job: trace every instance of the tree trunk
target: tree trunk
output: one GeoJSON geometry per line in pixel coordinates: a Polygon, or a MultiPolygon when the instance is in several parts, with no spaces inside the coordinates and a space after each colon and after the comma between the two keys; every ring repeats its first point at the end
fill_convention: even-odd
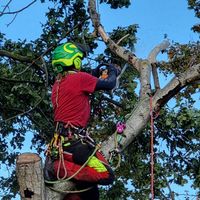
{"type": "Polygon", "coordinates": [[[17,157],[16,166],[17,164],[16,169],[18,181],[20,188],[20,195],[22,200],[30,200],[28,199],[35,200],[45,200],[44,180],[43,175],[42,159],[36,154],[32,153],[25,153],[20,155],[17,157]]]}
{"type": "Polygon", "coordinates": [[[73,183],[69,181],[65,182],[61,182],[53,184],[52,185],[47,187],[45,184],[45,182],[43,174],[43,165],[41,157],[40,158],[38,154],[30,153],[23,153],[17,157],[16,166],[17,177],[20,188],[20,192],[21,200],[63,200],[63,199],[67,192],[73,190],[75,186],[74,183],[73,183]],[[59,191],[64,191],[62,192],[57,192],[59,191]]]}

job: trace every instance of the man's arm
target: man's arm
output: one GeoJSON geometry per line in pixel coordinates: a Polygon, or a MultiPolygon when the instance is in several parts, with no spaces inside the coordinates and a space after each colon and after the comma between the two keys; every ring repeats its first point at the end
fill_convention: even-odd
{"type": "MultiPolygon", "coordinates": [[[[96,91],[99,90],[112,90],[116,85],[116,79],[119,74],[120,74],[120,70],[113,66],[114,65],[109,65],[109,69],[107,70],[109,70],[108,77],[105,79],[103,79],[99,78],[96,85],[95,89],[96,91]]],[[[99,75],[99,69],[97,68],[98,69],[93,70],[92,75],[96,76],[97,78],[99,75]]]]}

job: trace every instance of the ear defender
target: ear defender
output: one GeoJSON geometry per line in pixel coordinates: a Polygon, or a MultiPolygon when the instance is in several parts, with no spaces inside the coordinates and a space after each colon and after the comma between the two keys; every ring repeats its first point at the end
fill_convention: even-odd
{"type": "Polygon", "coordinates": [[[75,58],[73,62],[74,62],[75,69],[80,70],[81,68],[82,61],[81,58],[77,57],[78,58],[75,58]]]}

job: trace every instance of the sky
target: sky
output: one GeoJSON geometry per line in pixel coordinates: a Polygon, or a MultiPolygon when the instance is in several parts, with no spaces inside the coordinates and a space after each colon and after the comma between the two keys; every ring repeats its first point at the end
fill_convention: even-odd
{"type": "MultiPolygon", "coordinates": [[[[191,27],[195,24],[199,22],[197,18],[194,17],[194,12],[187,9],[187,1],[185,0],[131,0],[132,4],[129,8],[125,8],[118,10],[111,11],[108,5],[98,5],[98,8],[104,29],[108,32],[119,26],[127,26],[131,24],[138,24],[139,28],[137,34],[137,43],[135,47],[135,54],[140,58],[146,59],[150,51],[157,45],[163,41],[165,33],[167,35],[169,40],[183,44],[199,40],[199,36],[191,31],[191,27]]],[[[14,15],[4,15],[0,17],[0,31],[6,34],[6,37],[15,40],[22,40],[26,39],[28,41],[36,39],[41,33],[41,24],[46,22],[45,13],[49,4],[41,4],[39,0],[27,9],[17,15],[13,22],[12,22],[14,15]]],[[[10,11],[16,11],[33,1],[31,0],[13,0],[10,6],[10,11]]],[[[2,10],[4,5],[9,1],[7,0],[0,0],[0,10],[2,10]]],[[[159,56],[158,59],[167,59],[163,56],[159,56]]],[[[197,98],[199,99],[199,94],[197,94],[197,98]]],[[[177,200],[184,198],[177,198],[177,200]]]]}
{"type": "MultiPolygon", "coordinates": [[[[100,4],[97,6],[99,11],[102,23],[106,31],[110,31],[118,26],[127,26],[131,24],[138,24],[140,28],[139,27],[137,35],[138,43],[137,41],[135,52],[138,57],[146,58],[152,48],[163,40],[165,34],[167,34],[169,39],[176,42],[185,43],[198,40],[199,36],[191,31],[191,26],[198,22],[198,19],[194,17],[194,12],[187,9],[187,0],[153,0],[149,1],[145,0],[133,0],[132,4],[129,8],[125,8],[118,10],[111,10],[108,5],[102,5],[100,4]]],[[[8,26],[7,26],[12,20],[14,16],[12,15],[5,15],[1,17],[0,30],[5,33],[8,38],[12,38],[13,40],[22,39],[32,40],[37,38],[41,32],[41,23],[45,23],[45,12],[49,4],[41,4],[39,0],[30,7],[17,15],[14,21],[8,26]]],[[[32,0],[19,0],[21,1],[13,0],[10,6],[10,11],[16,11],[28,4],[32,0]]],[[[0,10],[2,10],[2,5],[5,5],[8,0],[1,0],[0,6],[0,10]]]]}

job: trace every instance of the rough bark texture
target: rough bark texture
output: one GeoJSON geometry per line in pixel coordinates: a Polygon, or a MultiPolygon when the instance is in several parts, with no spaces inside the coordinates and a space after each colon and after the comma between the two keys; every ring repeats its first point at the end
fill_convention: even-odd
{"type": "Polygon", "coordinates": [[[57,183],[51,185],[45,186],[43,172],[43,165],[42,160],[39,156],[39,155],[32,153],[23,153],[17,157],[16,164],[16,168],[18,181],[20,188],[20,195],[22,200],[30,200],[28,199],[35,200],[62,200],[68,191],[70,191],[74,189],[74,185],[71,181],[65,182],[55,182],[57,183]],[[63,192],[58,192],[61,191],[63,192]]]}
{"type": "Polygon", "coordinates": [[[18,157],[16,162],[17,168],[16,167],[18,182],[20,187],[20,191],[21,199],[24,200],[30,200],[28,199],[35,200],[45,200],[44,188],[43,169],[41,158],[36,154],[30,153],[24,153],[18,157]]]}

